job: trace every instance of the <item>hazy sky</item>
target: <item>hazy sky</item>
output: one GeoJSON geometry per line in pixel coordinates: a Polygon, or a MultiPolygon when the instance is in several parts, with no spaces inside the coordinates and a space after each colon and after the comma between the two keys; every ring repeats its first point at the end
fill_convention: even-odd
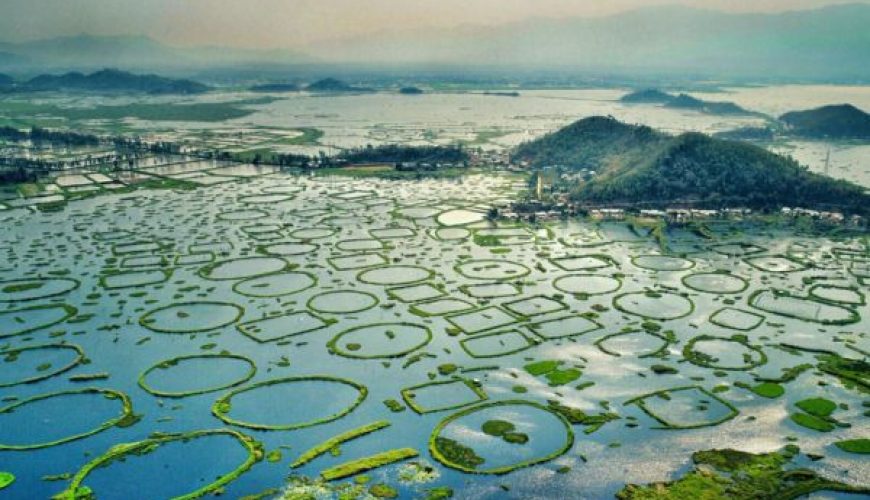
{"type": "Polygon", "coordinates": [[[845,3],[870,3],[870,0],[387,0],[0,0],[0,40],[19,41],[85,33],[104,35],[147,35],[174,45],[221,45],[266,48],[299,48],[321,40],[345,38],[377,32],[474,24],[500,24],[536,17],[601,16],[639,7],[675,3],[735,12],[772,12],[802,9],[845,3]]]}

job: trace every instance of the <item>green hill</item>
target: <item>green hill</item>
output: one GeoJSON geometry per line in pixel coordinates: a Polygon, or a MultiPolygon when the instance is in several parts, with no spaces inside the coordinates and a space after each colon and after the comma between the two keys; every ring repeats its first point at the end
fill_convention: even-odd
{"type": "Polygon", "coordinates": [[[865,139],[870,139],[870,115],[852,105],[845,104],[826,106],[810,110],[786,113],[779,118],[786,126],[788,132],[794,135],[812,138],[865,139]]]}
{"type": "Polygon", "coordinates": [[[624,124],[611,117],[593,117],[578,121],[558,131],[518,147],[515,151],[515,158],[529,161],[533,167],[557,165],[576,170],[585,168],[597,172],[591,180],[569,186],[573,200],[600,203],[642,203],[663,204],[679,202],[690,202],[709,207],[740,206],[762,209],[772,209],[784,206],[811,208],[837,207],[849,212],[870,213],[870,197],[861,186],[812,173],[795,161],[750,144],[717,139],[698,133],[670,136],[647,127],[624,124]]]}
{"type": "Polygon", "coordinates": [[[370,92],[374,89],[354,86],[333,78],[326,78],[310,84],[304,89],[310,92],[329,93],[360,92],[370,92]]]}
{"type": "Polygon", "coordinates": [[[179,80],[162,77],[155,75],[140,75],[113,69],[105,69],[87,75],[77,72],[72,72],[60,75],[50,75],[46,74],[35,77],[23,84],[21,90],[38,91],[72,90],[89,91],[108,91],[141,92],[153,94],[194,94],[208,91],[209,87],[200,83],[188,80],[179,80]]]}
{"type": "Polygon", "coordinates": [[[665,108],[686,109],[714,115],[737,115],[760,116],[760,114],[745,109],[732,102],[725,102],[707,101],[696,98],[684,93],[674,95],[655,89],[646,89],[627,94],[620,98],[620,102],[631,103],[662,104],[665,108]]]}

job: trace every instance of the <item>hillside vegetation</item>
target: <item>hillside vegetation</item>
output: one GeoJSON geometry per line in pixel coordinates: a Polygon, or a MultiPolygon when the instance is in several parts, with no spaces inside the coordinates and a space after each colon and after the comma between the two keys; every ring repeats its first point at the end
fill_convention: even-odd
{"type": "Polygon", "coordinates": [[[670,136],[647,127],[624,124],[611,117],[593,117],[578,121],[558,131],[518,147],[515,152],[515,158],[529,161],[533,167],[561,166],[570,170],[588,169],[597,172],[590,180],[569,186],[572,198],[580,201],[600,203],[662,203],[688,202],[711,207],[734,206],[769,209],[785,206],[816,207],[836,207],[852,213],[867,213],[870,209],[870,197],[861,186],[812,173],[792,159],[777,155],[754,145],[717,139],[698,133],[670,136]]]}
{"type": "Polygon", "coordinates": [[[826,106],[810,110],[790,112],[781,116],[780,121],[784,123],[788,132],[794,135],[813,138],[870,139],[870,115],[850,104],[826,106]]]}

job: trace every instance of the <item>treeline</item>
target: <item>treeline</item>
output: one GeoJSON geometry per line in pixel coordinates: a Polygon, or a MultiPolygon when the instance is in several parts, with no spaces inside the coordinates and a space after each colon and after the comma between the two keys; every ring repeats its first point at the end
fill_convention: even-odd
{"type": "Polygon", "coordinates": [[[380,145],[376,146],[368,145],[366,147],[346,150],[341,152],[336,158],[349,163],[462,163],[468,160],[468,154],[462,146],[417,146],[395,145],[380,145]]]}
{"type": "Polygon", "coordinates": [[[34,142],[43,142],[71,146],[90,146],[102,144],[103,140],[101,137],[94,135],[68,131],[55,131],[33,126],[29,131],[21,130],[13,127],[5,126],[0,128],[0,138],[15,141],[21,141],[30,140],[34,142]]]}

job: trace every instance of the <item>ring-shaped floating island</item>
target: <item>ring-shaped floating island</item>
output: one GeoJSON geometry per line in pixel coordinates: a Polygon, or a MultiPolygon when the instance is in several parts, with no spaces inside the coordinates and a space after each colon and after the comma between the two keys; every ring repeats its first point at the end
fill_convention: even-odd
{"type": "Polygon", "coordinates": [[[428,280],[434,276],[434,271],[419,266],[403,265],[388,265],[376,267],[362,271],[357,276],[357,280],[366,284],[379,285],[383,286],[413,284],[428,280]]]}
{"type": "Polygon", "coordinates": [[[286,242],[278,242],[265,245],[261,245],[257,247],[257,252],[264,255],[276,256],[280,257],[304,255],[316,251],[319,245],[312,243],[286,242]]]}
{"type": "MultiPolygon", "coordinates": [[[[538,403],[524,400],[506,400],[477,405],[460,411],[449,416],[438,423],[429,438],[429,449],[431,454],[437,461],[450,468],[471,474],[480,474],[503,475],[519,469],[550,461],[568,452],[574,444],[574,434],[571,424],[561,415],[538,403]],[[515,413],[523,409],[540,412],[542,416],[553,420],[552,425],[537,426],[549,433],[555,433],[560,427],[564,432],[564,437],[547,453],[537,457],[529,458],[510,464],[483,469],[477,468],[486,461],[475,454],[473,449],[455,440],[442,436],[452,423],[467,417],[473,417],[478,413],[501,408],[513,408],[515,413]]],[[[522,435],[527,439],[508,446],[525,446],[525,442],[535,443],[535,436],[522,435]]],[[[495,440],[504,438],[488,434],[484,431],[479,433],[471,432],[486,439],[495,440]]],[[[496,420],[490,419],[483,423],[483,427],[496,420]]]]}
{"type": "Polygon", "coordinates": [[[505,260],[483,259],[485,260],[473,260],[461,263],[454,267],[457,273],[469,279],[488,280],[505,280],[521,278],[530,274],[531,270],[523,264],[505,260]]]}
{"type": "Polygon", "coordinates": [[[367,292],[351,290],[338,290],[319,293],[309,298],[306,306],[315,312],[331,314],[347,314],[361,312],[370,309],[379,303],[378,297],[371,293],[367,292]]]}
{"type": "Polygon", "coordinates": [[[556,278],[553,283],[553,287],[561,292],[576,295],[603,295],[618,291],[622,286],[622,281],[615,277],[590,274],[573,274],[556,278]]]}
{"type": "Polygon", "coordinates": [[[655,333],[642,330],[634,330],[610,334],[600,338],[593,344],[606,354],[616,357],[627,356],[635,356],[639,358],[643,358],[654,357],[666,351],[671,342],[668,338],[655,333]]]}
{"type": "Polygon", "coordinates": [[[749,285],[748,281],[741,277],[727,273],[722,273],[715,272],[711,273],[697,273],[684,276],[681,280],[684,286],[693,290],[704,293],[719,294],[734,294],[739,293],[747,289],[749,285]]]}
{"type": "MultiPolygon", "coordinates": [[[[111,400],[118,400],[121,404],[121,414],[106,421],[94,428],[49,441],[25,444],[16,444],[0,443],[0,450],[19,451],[42,449],[51,447],[86,438],[116,426],[121,427],[127,427],[137,422],[139,418],[133,411],[132,402],[127,394],[112,389],[88,387],[80,389],[41,394],[17,401],[0,409],[0,421],[4,414],[11,414],[28,405],[56,398],[61,398],[69,396],[98,395],[111,400]]],[[[42,418],[37,421],[43,422],[42,418]]]]}
{"type": "Polygon", "coordinates": [[[289,270],[290,266],[289,262],[277,257],[264,256],[260,257],[246,257],[216,262],[203,267],[199,270],[198,274],[203,278],[216,281],[234,280],[250,278],[278,273],[284,271],[289,270]]]}
{"type": "Polygon", "coordinates": [[[113,446],[104,454],[89,462],[74,475],[67,489],[53,497],[56,500],[78,500],[82,498],[81,493],[86,487],[84,483],[90,473],[97,469],[110,466],[114,461],[122,461],[127,457],[147,455],[163,445],[174,442],[185,442],[209,436],[228,436],[235,439],[245,450],[248,455],[244,462],[233,470],[218,477],[212,482],[189,493],[177,497],[173,500],[192,500],[217,492],[246,472],[255,464],[264,458],[264,452],[263,445],[252,438],[237,431],[229,429],[217,429],[188,432],[181,434],[161,434],[146,440],[130,443],[125,443],[113,446]]]}
{"type": "Polygon", "coordinates": [[[721,370],[745,371],[766,364],[768,357],[759,347],[749,344],[748,339],[743,335],[737,335],[730,337],[720,337],[709,335],[701,335],[690,339],[683,349],[683,355],[685,359],[696,365],[707,368],[721,370]],[[712,344],[719,344],[718,353],[712,354],[704,351],[700,348],[703,343],[712,344]],[[731,364],[723,362],[718,356],[741,356],[741,364],[731,364]],[[738,347],[742,348],[742,352],[737,351],[738,347]]]}
{"type": "MultiPolygon", "coordinates": [[[[334,421],[350,413],[360,405],[366,398],[368,394],[368,387],[351,380],[330,376],[313,375],[309,376],[299,376],[282,378],[264,381],[236,389],[220,397],[212,406],[212,414],[226,424],[258,430],[275,431],[281,431],[292,430],[310,427],[334,421]],[[343,409],[329,415],[305,421],[281,424],[269,424],[245,421],[233,418],[229,414],[232,410],[232,399],[236,396],[258,390],[267,389],[277,385],[303,383],[307,382],[320,382],[347,386],[357,391],[357,398],[343,409]]],[[[327,399],[333,396],[323,392],[322,397],[327,399]]],[[[299,405],[309,403],[311,401],[298,400],[299,405]]]]}
{"type": "Polygon", "coordinates": [[[646,291],[648,292],[633,292],[620,294],[613,298],[613,304],[616,309],[625,313],[634,315],[649,319],[663,321],[677,319],[690,315],[694,310],[694,303],[688,298],[674,293],[646,291]]]}
{"type": "Polygon", "coordinates": [[[301,292],[315,286],[318,280],[316,276],[308,272],[294,271],[282,272],[251,278],[235,283],[232,288],[235,292],[249,297],[260,298],[269,298],[280,297],[301,292]]]}
{"type": "MultiPolygon", "coordinates": [[[[139,376],[138,383],[143,390],[157,397],[180,398],[210,393],[238,386],[254,377],[257,371],[254,361],[247,357],[235,354],[226,353],[224,354],[200,354],[180,356],[158,362],[146,370],[139,376]],[[229,360],[240,362],[248,366],[246,372],[239,377],[222,384],[218,385],[179,391],[162,390],[149,384],[147,379],[150,374],[155,373],[159,370],[167,372],[187,362],[196,361],[203,361],[221,363],[225,363],[229,360]]],[[[201,372],[196,377],[202,377],[201,372]]]]}
{"type": "Polygon", "coordinates": [[[217,219],[225,221],[248,221],[268,217],[269,213],[263,210],[257,209],[248,209],[246,210],[238,210],[223,212],[217,214],[217,219]]]}
{"type": "Polygon", "coordinates": [[[241,318],[244,312],[242,307],[231,303],[202,301],[204,302],[188,302],[170,305],[153,310],[142,316],[139,321],[140,325],[148,329],[159,333],[178,334],[195,333],[215,330],[233,324],[241,318]]]}
{"type": "Polygon", "coordinates": [[[36,368],[37,374],[31,377],[27,377],[8,382],[0,379],[0,388],[11,387],[19,385],[36,383],[56,376],[64,373],[74,368],[85,361],[85,356],[84,352],[80,346],[72,344],[47,344],[43,345],[38,345],[14,348],[0,351],[0,358],[7,364],[13,363],[18,360],[18,356],[23,352],[46,351],[68,351],[73,354],[73,358],[67,363],[53,369],[49,363],[43,364],[36,368]]]}
{"type": "Polygon", "coordinates": [[[43,299],[62,295],[76,289],[80,286],[80,282],[76,279],[64,278],[37,278],[29,279],[28,278],[12,280],[0,281],[0,303],[5,302],[19,302],[43,299]]]}
{"type": "Polygon", "coordinates": [[[699,386],[684,386],[656,391],[633,398],[625,402],[626,406],[634,404],[641,408],[644,412],[662,425],[659,429],[677,430],[698,428],[715,426],[732,419],[738,415],[739,411],[730,403],[718,397],[714,394],[699,386]],[[676,421],[675,418],[686,417],[694,411],[701,412],[707,412],[712,404],[716,405],[719,414],[714,414],[708,418],[699,418],[693,421],[676,421]],[[696,397],[690,397],[685,400],[680,399],[674,395],[682,396],[692,392],[697,393],[696,397]],[[673,406],[673,414],[668,414],[666,406],[673,406]]]}
{"type": "Polygon", "coordinates": [[[0,312],[0,339],[26,334],[62,323],[75,315],[79,312],[75,307],[65,304],[49,304],[4,311],[0,312]]]}
{"type": "Polygon", "coordinates": [[[432,332],[427,326],[406,322],[380,323],[357,326],[343,331],[338,334],[327,343],[329,351],[344,357],[356,359],[377,359],[398,358],[410,353],[428,344],[432,339],[432,332]]]}
{"type": "Polygon", "coordinates": [[[632,257],[632,264],[639,268],[656,271],[682,271],[690,269],[695,266],[695,262],[686,258],[662,255],[641,255],[632,257]]]}

